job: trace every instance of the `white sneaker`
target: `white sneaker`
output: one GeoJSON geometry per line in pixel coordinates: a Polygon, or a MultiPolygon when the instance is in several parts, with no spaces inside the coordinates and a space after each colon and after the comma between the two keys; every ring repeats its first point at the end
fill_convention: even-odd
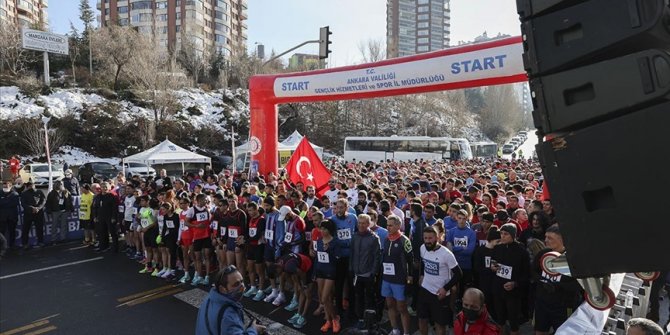
{"type": "Polygon", "coordinates": [[[164,274],[160,276],[160,277],[165,279],[169,277],[169,276],[174,274],[174,270],[167,269],[164,274]]]}
{"type": "Polygon", "coordinates": [[[167,268],[163,268],[159,273],[158,271],[157,277],[161,277],[161,279],[163,275],[167,272],[167,268]]]}
{"type": "Polygon", "coordinates": [[[267,296],[264,300],[264,302],[266,302],[270,303],[274,301],[278,296],[279,294],[278,290],[274,289],[273,289],[271,294],[267,296]]]}
{"type": "Polygon", "coordinates": [[[283,292],[281,292],[273,302],[272,304],[275,306],[279,306],[285,302],[286,300],[285,296],[283,292]]]}

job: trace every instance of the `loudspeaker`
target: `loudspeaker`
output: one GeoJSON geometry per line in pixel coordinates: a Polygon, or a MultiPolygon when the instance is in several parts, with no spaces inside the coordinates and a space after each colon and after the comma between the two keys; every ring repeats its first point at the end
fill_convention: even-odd
{"type": "Polygon", "coordinates": [[[618,58],[550,75],[538,77],[530,80],[530,89],[534,94],[533,102],[534,106],[533,114],[535,126],[547,133],[572,129],[601,121],[634,111],[638,108],[667,100],[670,96],[670,54],[656,49],[651,49],[618,58]]]}
{"type": "Polygon", "coordinates": [[[526,20],[532,17],[543,14],[555,10],[564,8],[575,4],[581,2],[588,1],[586,0],[536,0],[532,1],[526,0],[517,0],[517,11],[519,15],[521,20],[526,20]]]}
{"type": "MultiPolygon", "coordinates": [[[[521,27],[524,44],[524,65],[530,78],[614,58],[638,51],[656,47],[668,48],[670,44],[670,30],[668,29],[670,13],[666,0],[593,0],[577,3],[572,6],[523,21],[521,27]]],[[[519,0],[522,4],[527,3],[531,8],[534,3],[551,3],[556,1],[519,0]]],[[[562,1],[562,6],[576,1],[562,1]]]]}
{"type": "Polygon", "coordinates": [[[572,276],[579,277],[601,276],[612,273],[657,271],[670,268],[670,225],[665,214],[670,184],[670,161],[667,156],[669,140],[667,136],[667,127],[670,122],[670,102],[665,102],[633,113],[554,137],[549,141],[538,144],[537,149],[548,186],[551,191],[551,202],[555,209],[566,247],[568,260],[572,276]]]}

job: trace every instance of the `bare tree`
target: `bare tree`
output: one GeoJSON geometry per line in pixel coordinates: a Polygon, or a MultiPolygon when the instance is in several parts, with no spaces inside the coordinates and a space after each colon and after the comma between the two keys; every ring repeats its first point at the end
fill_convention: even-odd
{"type": "Polygon", "coordinates": [[[380,39],[369,39],[366,41],[360,41],[358,44],[358,49],[361,55],[363,63],[368,63],[380,61],[386,59],[386,46],[384,42],[380,39]]]}
{"type": "Polygon", "coordinates": [[[96,58],[98,60],[111,71],[113,78],[113,86],[115,90],[119,90],[119,79],[122,72],[131,61],[145,46],[141,44],[140,34],[130,27],[124,27],[112,25],[100,29],[96,32],[93,41],[93,47],[96,58]]]}
{"type": "MultiPolygon", "coordinates": [[[[35,119],[25,119],[19,127],[19,134],[21,137],[21,141],[26,149],[32,154],[38,156],[42,156],[46,154],[45,145],[45,139],[44,126],[41,120],[35,119]]],[[[53,128],[49,129],[49,148],[50,154],[55,153],[65,142],[65,134],[58,129],[53,128]]]]}
{"type": "Polygon", "coordinates": [[[128,69],[128,78],[133,88],[138,89],[143,98],[149,101],[154,112],[154,122],[156,125],[177,111],[180,107],[178,100],[174,94],[174,90],[186,85],[186,76],[179,66],[172,66],[172,71],[167,71],[170,67],[170,57],[168,53],[160,51],[155,42],[141,35],[141,42],[145,47],[140,50],[127,65],[128,69]]]}
{"type": "Polygon", "coordinates": [[[76,28],[70,20],[70,25],[69,48],[69,54],[68,56],[70,60],[71,64],[73,80],[76,84],[76,64],[80,56],[80,37],[79,33],[76,28]]]}
{"type": "Polygon", "coordinates": [[[27,71],[29,64],[35,60],[35,53],[22,47],[21,34],[20,27],[10,22],[0,22],[0,70],[5,70],[12,76],[18,76],[22,75],[27,71]]]}
{"type": "Polygon", "coordinates": [[[204,46],[204,41],[202,38],[187,32],[189,30],[182,28],[180,42],[180,48],[177,54],[177,61],[186,69],[193,79],[193,86],[197,87],[199,80],[200,74],[205,71],[209,65],[209,51],[204,46]]]}
{"type": "Polygon", "coordinates": [[[482,132],[492,140],[498,143],[502,143],[511,136],[514,132],[522,127],[523,123],[523,114],[521,105],[512,85],[500,85],[487,87],[484,92],[485,107],[482,110],[480,123],[482,132]]]}

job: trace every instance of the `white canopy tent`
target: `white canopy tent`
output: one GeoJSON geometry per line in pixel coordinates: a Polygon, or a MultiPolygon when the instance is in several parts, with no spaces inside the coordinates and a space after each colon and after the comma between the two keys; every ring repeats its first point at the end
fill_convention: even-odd
{"type": "Polygon", "coordinates": [[[145,151],[123,158],[123,163],[133,162],[138,163],[143,163],[148,166],[156,164],[168,164],[181,163],[183,173],[185,170],[184,163],[202,163],[211,165],[211,158],[190,151],[178,146],[167,139],[159,144],[145,151]]]}

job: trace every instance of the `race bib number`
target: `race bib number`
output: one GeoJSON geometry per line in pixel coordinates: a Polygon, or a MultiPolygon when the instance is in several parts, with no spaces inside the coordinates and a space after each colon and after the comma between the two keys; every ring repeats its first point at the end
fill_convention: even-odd
{"type": "Polygon", "coordinates": [[[164,218],[164,216],[162,215],[158,215],[157,217],[157,221],[159,222],[163,222],[164,218]]]}
{"type": "Polygon", "coordinates": [[[311,234],[313,233],[309,232],[305,232],[306,239],[307,241],[311,241],[312,240],[311,238],[311,234]]]}
{"type": "Polygon", "coordinates": [[[238,230],[236,229],[230,229],[228,232],[229,235],[227,235],[231,238],[237,238],[238,236],[238,230]]]}
{"type": "Polygon", "coordinates": [[[459,247],[467,248],[468,244],[468,238],[466,237],[462,238],[454,238],[454,246],[459,247]]]}
{"type": "Polygon", "coordinates": [[[124,213],[125,209],[124,205],[119,205],[118,208],[118,212],[120,213],[124,213]]]}
{"type": "Polygon", "coordinates": [[[317,254],[318,262],[321,263],[330,263],[329,256],[330,255],[326,252],[318,251],[317,254]]]}
{"type": "Polygon", "coordinates": [[[85,219],[86,216],[86,212],[85,211],[81,211],[80,209],[79,214],[79,219],[81,220],[85,219]]]}
{"type": "Polygon", "coordinates": [[[210,225],[210,229],[215,230],[217,229],[218,225],[218,221],[212,221],[210,225]]]}
{"type": "Polygon", "coordinates": [[[145,228],[150,224],[148,219],[144,218],[140,221],[142,227],[145,228]]]}
{"type": "Polygon", "coordinates": [[[501,264],[499,264],[499,268],[497,272],[496,273],[497,276],[506,279],[511,280],[512,276],[513,267],[508,266],[501,264]]]}
{"type": "Polygon", "coordinates": [[[208,213],[202,212],[196,214],[196,220],[199,221],[206,221],[208,217],[207,214],[208,213]]]}
{"type": "Polygon", "coordinates": [[[169,220],[167,221],[165,221],[166,226],[171,229],[175,227],[174,222],[175,221],[169,220]]]}
{"type": "Polygon", "coordinates": [[[188,230],[188,227],[186,226],[184,221],[182,220],[180,220],[180,228],[183,232],[184,231],[188,230]]]}
{"type": "Polygon", "coordinates": [[[343,240],[351,239],[351,230],[349,229],[339,229],[341,230],[337,230],[337,233],[338,239],[343,240]]]}
{"type": "Polygon", "coordinates": [[[292,240],[292,233],[286,233],[284,239],[284,240],[286,243],[290,243],[292,240]]]}
{"type": "Polygon", "coordinates": [[[487,240],[479,240],[479,245],[481,246],[485,246],[487,244],[487,240]]]}
{"type": "Polygon", "coordinates": [[[271,230],[266,230],[264,235],[265,239],[269,241],[273,240],[273,238],[274,232],[271,230]]]}
{"type": "Polygon", "coordinates": [[[485,256],[485,266],[486,268],[490,268],[491,264],[491,257],[489,256],[485,256]]]}
{"type": "Polygon", "coordinates": [[[313,246],[313,250],[316,251],[317,251],[317,241],[313,241],[312,244],[313,246]]]}
{"type": "Polygon", "coordinates": [[[220,227],[220,236],[223,237],[226,235],[226,227],[220,227]]]}
{"type": "Polygon", "coordinates": [[[257,232],[257,228],[249,228],[249,236],[251,237],[255,237],[257,232]]]}
{"type": "Polygon", "coordinates": [[[137,213],[137,208],[133,207],[131,210],[131,214],[136,215],[137,213]]]}
{"type": "Polygon", "coordinates": [[[383,274],[386,275],[395,275],[395,267],[393,263],[383,263],[383,274]]]}

